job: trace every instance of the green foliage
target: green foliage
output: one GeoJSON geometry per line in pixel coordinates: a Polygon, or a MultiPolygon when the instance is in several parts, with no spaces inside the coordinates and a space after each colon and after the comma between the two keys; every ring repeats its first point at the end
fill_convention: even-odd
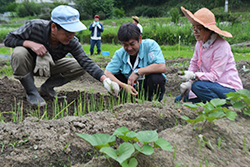
{"type": "Polygon", "coordinates": [[[200,106],[204,107],[204,110],[202,111],[197,112],[198,116],[194,119],[190,119],[190,118],[186,116],[185,116],[180,117],[189,123],[190,123],[193,125],[197,123],[205,120],[207,122],[212,122],[217,119],[227,118],[227,119],[231,120],[235,120],[236,115],[237,116],[236,112],[232,111],[225,107],[222,106],[226,104],[226,100],[224,99],[213,99],[209,102],[206,102],[205,104],[201,102],[201,103],[192,104],[188,103],[182,104],[185,106],[193,110],[195,110],[200,106]]]}
{"type": "Polygon", "coordinates": [[[119,162],[122,167],[136,167],[138,163],[137,159],[136,161],[136,156],[140,153],[142,153],[146,155],[152,155],[154,152],[154,148],[160,148],[166,151],[172,151],[172,147],[165,139],[159,138],[158,139],[158,134],[156,130],[152,131],[141,131],[137,133],[135,131],[131,131],[129,130],[125,127],[121,127],[117,129],[116,129],[114,133],[111,136],[107,134],[96,134],[92,135],[75,133],[90,144],[96,148],[108,158],[111,158],[119,162]],[[117,137],[123,140],[124,142],[118,146],[111,147],[109,147],[114,145],[116,138],[117,137]],[[140,145],[138,144],[141,143],[140,145]]]}
{"type": "Polygon", "coordinates": [[[231,101],[230,102],[233,106],[235,108],[242,110],[244,114],[248,115],[249,117],[250,115],[250,91],[249,91],[245,89],[241,89],[236,92],[232,92],[225,94],[227,95],[227,99],[231,101]]]}
{"type": "Polygon", "coordinates": [[[171,17],[172,17],[171,21],[175,23],[177,23],[179,20],[180,16],[178,8],[171,8],[170,13],[171,17]]]}
{"type": "Polygon", "coordinates": [[[0,13],[3,13],[9,11],[7,9],[8,5],[15,2],[15,0],[0,0],[0,13]]]}
{"type": "Polygon", "coordinates": [[[114,16],[120,18],[127,16],[125,14],[125,12],[123,8],[119,9],[120,8],[114,8],[114,16]]]}
{"type": "Polygon", "coordinates": [[[99,18],[101,19],[105,19],[106,17],[108,18],[113,16],[113,8],[114,0],[74,0],[74,1],[76,4],[75,8],[80,12],[80,15],[84,14],[84,13],[89,15],[93,17],[94,15],[99,13],[103,13],[105,14],[105,18],[99,18]]]}
{"type": "Polygon", "coordinates": [[[143,6],[140,6],[136,7],[134,13],[136,13],[134,14],[138,16],[151,17],[149,18],[153,17],[157,17],[160,16],[159,12],[158,7],[154,7],[142,5],[143,6]]]}
{"type": "Polygon", "coordinates": [[[41,11],[40,4],[34,2],[30,2],[27,0],[25,0],[25,1],[19,4],[16,10],[18,11],[16,11],[19,17],[33,16],[38,15],[42,12],[41,11]]]}

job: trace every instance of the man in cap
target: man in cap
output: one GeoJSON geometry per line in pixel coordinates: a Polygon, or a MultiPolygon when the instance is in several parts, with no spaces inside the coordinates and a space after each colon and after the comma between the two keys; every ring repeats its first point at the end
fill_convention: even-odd
{"type": "Polygon", "coordinates": [[[141,25],[140,26],[140,22],[139,17],[135,16],[132,16],[133,22],[133,23],[137,25],[140,30],[141,36],[143,32],[143,29],[141,25]]]}
{"type": "Polygon", "coordinates": [[[94,20],[89,27],[89,31],[91,31],[91,38],[90,43],[91,45],[90,50],[90,54],[93,55],[94,51],[94,47],[96,44],[97,50],[97,54],[99,55],[101,51],[101,32],[103,32],[103,26],[99,21],[99,15],[95,15],[94,18],[94,20]]]}
{"type": "Polygon", "coordinates": [[[104,73],[97,64],[94,63],[85,53],[81,45],[75,35],[75,33],[86,29],[86,26],[79,21],[79,11],[69,6],[61,5],[53,9],[51,16],[51,21],[49,21],[38,19],[28,21],[22,26],[16,30],[8,33],[4,41],[5,46],[11,47],[15,48],[11,56],[11,63],[14,77],[20,81],[26,91],[26,96],[27,100],[31,105],[38,106],[42,106],[47,105],[45,101],[40,95],[34,83],[33,74],[49,77],[40,87],[40,93],[48,96],[52,98],[58,96],[53,88],[56,87],[61,86],[82,75],[87,71],[91,75],[98,80],[102,81],[104,83],[104,87],[110,92],[117,95],[119,91],[119,87],[118,84],[112,81],[104,75],[104,73]],[[71,53],[74,58],[64,58],[67,53],[71,53]]]}

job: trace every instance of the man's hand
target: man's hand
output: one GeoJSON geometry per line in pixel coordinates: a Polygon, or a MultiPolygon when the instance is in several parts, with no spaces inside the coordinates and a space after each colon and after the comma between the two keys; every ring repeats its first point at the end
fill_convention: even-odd
{"type": "Polygon", "coordinates": [[[130,94],[134,96],[138,95],[138,93],[134,87],[130,85],[126,84],[124,88],[128,94],[130,94]]]}
{"type": "Polygon", "coordinates": [[[185,81],[194,80],[196,77],[195,73],[191,71],[184,71],[184,75],[179,75],[179,77],[183,80],[181,81],[185,81]]]}
{"type": "Polygon", "coordinates": [[[127,82],[129,82],[127,84],[131,86],[133,86],[135,81],[136,81],[139,76],[133,72],[132,72],[130,76],[129,77],[127,82]]]}
{"type": "Polygon", "coordinates": [[[192,83],[192,81],[189,81],[182,83],[180,86],[181,97],[183,97],[183,98],[188,94],[191,89],[192,83]]]}
{"type": "Polygon", "coordinates": [[[39,75],[42,76],[44,76],[49,77],[50,75],[50,65],[55,65],[53,60],[49,52],[47,52],[47,53],[42,56],[44,57],[38,56],[37,55],[36,61],[36,65],[34,69],[34,73],[37,73],[35,72],[39,71],[39,75]]]}
{"type": "Polygon", "coordinates": [[[103,80],[104,87],[108,90],[108,92],[112,94],[113,96],[118,97],[119,92],[120,90],[119,85],[115,82],[110,80],[112,79],[109,78],[107,78],[103,80]]]}
{"type": "Polygon", "coordinates": [[[33,42],[31,46],[31,50],[34,51],[37,55],[38,56],[42,56],[46,54],[47,50],[44,45],[37,43],[33,42]]]}

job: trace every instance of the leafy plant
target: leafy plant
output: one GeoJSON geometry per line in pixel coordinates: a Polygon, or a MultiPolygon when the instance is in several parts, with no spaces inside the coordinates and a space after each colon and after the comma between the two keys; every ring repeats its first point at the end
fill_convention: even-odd
{"type": "Polygon", "coordinates": [[[190,118],[186,116],[185,116],[180,117],[189,123],[190,123],[193,125],[197,123],[205,120],[205,121],[203,125],[208,121],[209,122],[211,122],[217,119],[227,118],[230,120],[235,120],[236,115],[237,116],[236,112],[232,111],[229,109],[225,107],[222,106],[226,104],[226,100],[224,99],[212,99],[210,102],[206,102],[205,104],[201,102],[201,103],[192,104],[190,103],[184,103],[183,105],[193,110],[195,110],[200,106],[204,107],[204,110],[202,111],[197,112],[198,116],[194,119],[190,119],[190,118]]]}
{"type": "Polygon", "coordinates": [[[225,94],[227,95],[227,99],[231,101],[230,102],[233,106],[233,107],[241,110],[245,114],[249,116],[250,116],[250,91],[249,91],[245,89],[241,89],[236,92],[232,92],[225,94]]]}
{"type": "Polygon", "coordinates": [[[129,130],[125,127],[121,127],[117,129],[116,129],[113,135],[105,134],[93,134],[95,135],[82,134],[76,133],[77,135],[97,149],[106,156],[107,159],[111,158],[115,160],[123,167],[136,167],[138,163],[136,156],[141,153],[145,154],[146,155],[150,155],[154,153],[154,148],[160,148],[166,151],[172,151],[172,147],[165,139],[159,138],[158,139],[158,134],[156,130],[150,131],[141,131],[137,133],[135,131],[131,131],[129,130]],[[124,141],[123,143],[117,146],[115,144],[116,140],[116,136],[124,141]]]}

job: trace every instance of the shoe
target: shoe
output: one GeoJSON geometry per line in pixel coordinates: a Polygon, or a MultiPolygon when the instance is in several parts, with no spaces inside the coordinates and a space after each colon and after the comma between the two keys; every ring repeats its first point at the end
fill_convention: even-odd
{"type": "Polygon", "coordinates": [[[40,89],[40,93],[43,95],[45,95],[51,98],[56,98],[56,97],[59,99],[66,98],[66,96],[59,96],[57,97],[57,94],[55,90],[54,91],[54,87],[58,87],[63,85],[69,82],[69,80],[64,77],[60,74],[55,75],[50,77],[41,85],[40,89]]]}
{"type": "Polygon", "coordinates": [[[34,106],[41,107],[41,106],[45,106],[46,104],[45,100],[41,97],[34,83],[34,80],[33,73],[31,72],[29,73],[20,80],[20,81],[24,88],[26,92],[26,98],[29,103],[34,106]]]}

